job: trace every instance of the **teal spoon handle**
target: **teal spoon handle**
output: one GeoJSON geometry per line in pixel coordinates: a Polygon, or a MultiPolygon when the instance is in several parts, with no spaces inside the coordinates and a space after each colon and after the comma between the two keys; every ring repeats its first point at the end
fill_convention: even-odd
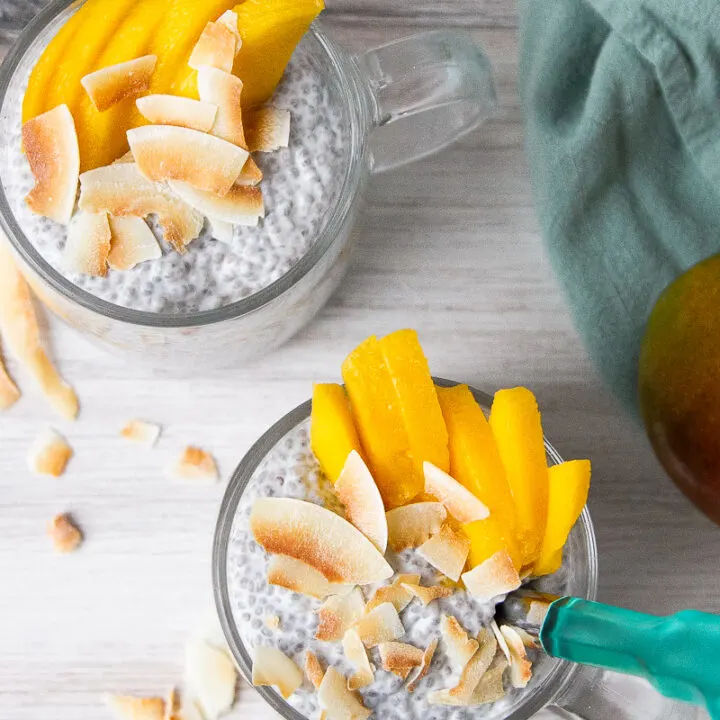
{"type": "Polygon", "coordinates": [[[669,698],[705,706],[714,720],[720,720],[720,616],[689,610],[667,617],[652,616],[575,598],[563,598],[551,604],[540,632],[542,647],[551,656],[645,678],[662,694],[669,698]]]}

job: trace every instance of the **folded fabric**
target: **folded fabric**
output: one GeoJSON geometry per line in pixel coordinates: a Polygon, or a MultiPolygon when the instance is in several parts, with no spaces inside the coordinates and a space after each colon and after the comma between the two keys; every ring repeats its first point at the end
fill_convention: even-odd
{"type": "Polygon", "coordinates": [[[526,118],[527,150],[542,232],[554,269],[561,283],[582,336],[601,373],[628,407],[636,407],[638,354],[646,320],[660,292],[684,270],[720,250],[720,4],[715,0],[521,0],[521,91],[526,118]]]}

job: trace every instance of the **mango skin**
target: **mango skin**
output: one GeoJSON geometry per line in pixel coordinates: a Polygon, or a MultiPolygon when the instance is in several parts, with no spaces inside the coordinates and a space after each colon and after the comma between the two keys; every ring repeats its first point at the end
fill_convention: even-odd
{"type": "Polygon", "coordinates": [[[716,523],[720,525],[720,311],[720,254],[701,262],[682,275],[663,292],[650,315],[641,349],[639,367],[639,397],[641,410],[648,436],[658,458],[668,475],[693,503],[716,523]]]}

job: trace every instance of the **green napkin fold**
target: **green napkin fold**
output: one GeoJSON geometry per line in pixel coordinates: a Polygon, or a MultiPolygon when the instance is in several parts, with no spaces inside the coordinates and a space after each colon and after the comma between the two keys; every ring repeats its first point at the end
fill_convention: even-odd
{"type": "Polygon", "coordinates": [[[635,407],[637,391],[637,362],[646,320],[660,292],[684,270],[720,250],[720,3],[716,0],[521,0],[521,91],[526,118],[527,150],[542,231],[553,266],[565,292],[579,329],[602,375],[628,406],[635,407]]]}

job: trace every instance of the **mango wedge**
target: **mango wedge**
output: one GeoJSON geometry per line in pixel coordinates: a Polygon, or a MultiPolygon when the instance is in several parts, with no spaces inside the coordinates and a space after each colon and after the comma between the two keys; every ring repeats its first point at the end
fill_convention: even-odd
{"type": "Polygon", "coordinates": [[[513,499],[517,518],[517,537],[522,557],[522,566],[532,565],[540,556],[547,523],[549,483],[540,413],[534,395],[524,387],[497,391],[491,410],[490,422],[513,499]]]}
{"type": "Polygon", "coordinates": [[[404,505],[424,491],[423,462],[428,461],[447,472],[449,468],[449,454],[447,446],[447,431],[427,362],[415,332],[403,330],[380,340],[374,337],[368,339],[349,355],[343,365],[343,376],[363,448],[371,470],[388,509],[404,505]]]}
{"type": "Polygon", "coordinates": [[[520,571],[523,564],[522,555],[513,535],[508,532],[492,515],[486,519],[461,526],[463,532],[470,541],[470,552],[468,558],[468,564],[471,569],[481,564],[501,550],[506,550],[510,555],[517,570],[520,571]]]}
{"type": "Polygon", "coordinates": [[[350,453],[353,449],[362,454],[361,445],[355,426],[349,402],[343,386],[335,384],[317,384],[314,388],[312,404],[311,423],[311,447],[324,472],[334,484],[339,477],[350,453]]]}
{"type": "Polygon", "coordinates": [[[500,455],[490,426],[482,410],[467,385],[459,385],[451,388],[437,388],[437,395],[448,431],[450,460],[450,474],[481,500],[490,509],[491,515],[511,536],[515,533],[516,521],[514,504],[500,455]]]}
{"type": "Polygon", "coordinates": [[[562,551],[571,530],[582,512],[588,498],[591,474],[591,464],[587,459],[562,463],[549,469],[549,497],[547,527],[540,557],[533,569],[533,575],[540,576],[550,574],[558,570],[562,561],[562,551]]]}

